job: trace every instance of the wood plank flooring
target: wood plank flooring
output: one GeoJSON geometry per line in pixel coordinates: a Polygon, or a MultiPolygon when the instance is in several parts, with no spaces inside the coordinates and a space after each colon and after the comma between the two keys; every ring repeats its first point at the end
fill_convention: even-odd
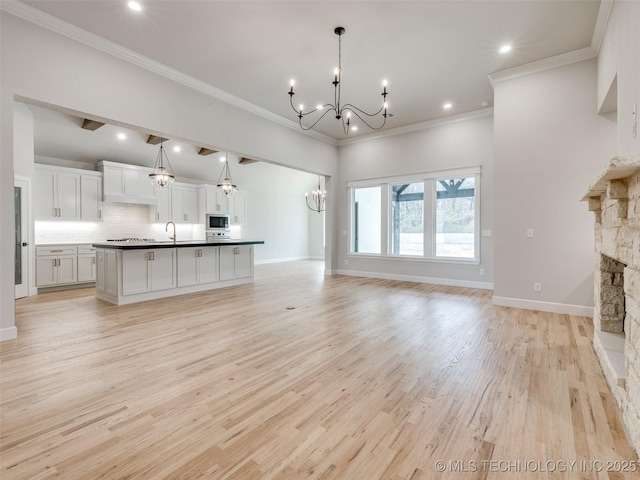
{"type": "Polygon", "coordinates": [[[255,284],[120,307],[96,300],[92,289],[47,293],[16,301],[18,340],[0,344],[0,479],[63,479],[344,479],[348,480],[489,479],[638,479],[637,457],[626,439],[619,412],[591,348],[593,329],[588,318],[492,306],[490,291],[340,276],[323,277],[323,263],[309,261],[257,266],[255,284]]]}

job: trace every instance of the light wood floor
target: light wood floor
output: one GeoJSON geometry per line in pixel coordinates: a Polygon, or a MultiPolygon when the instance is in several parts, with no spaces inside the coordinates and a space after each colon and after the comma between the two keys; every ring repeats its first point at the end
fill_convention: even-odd
{"type": "Polygon", "coordinates": [[[467,478],[534,479],[544,478],[593,479],[639,478],[637,474],[620,472],[624,463],[638,460],[627,441],[616,404],[604,380],[591,346],[591,319],[492,306],[489,291],[339,276],[323,277],[323,264],[311,261],[258,266],[254,284],[117,308],[94,298],[93,288],[44,294],[16,301],[18,340],[0,344],[1,376],[1,480],[59,478],[76,479],[342,479],[346,480],[467,478]]]}

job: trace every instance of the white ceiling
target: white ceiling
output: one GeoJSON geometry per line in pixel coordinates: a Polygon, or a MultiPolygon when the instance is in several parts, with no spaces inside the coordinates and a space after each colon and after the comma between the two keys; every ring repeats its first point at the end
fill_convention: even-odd
{"type": "MultiPolygon", "coordinates": [[[[337,64],[337,37],[333,31],[336,26],[345,26],[346,32],[342,39],[342,100],[369,111],[379,108],[382,79],[388,79],[390,111],[395,114],[384,129],[405,126],[481,109],[484,101],[493,106],[493,93],[487,74],[591,46],[601,1],[519,1],[243,1],[141,0],[143,12],[132,12],[123,0],[22,0],[28,5],[145,56],[288,120],[298,121],[289,104],[288,88],[291,77],[296,79],[296,104],[314,105],[333,101],[332,71],[337,64]],[[512,51],[503,55],[497,51],[504,44],[512,44],[512,51]],[[444,111],[442,104],[452,102],[454,107],[444,111]]],[[[56,157],[66,143],[53,128],[39,128],[38,123],[51,120],[36,114],[36,154],[56,157]]],[[[340,123],[328,114],[314,129],[337,140],[345,138],[340,123]]],[[[117,150],[102,154],[116,161],[117,150]]],[[[355,135],[371,133],[367,128],[361,128],[355,135]]],[[[77,152],[71,155],[94,155],[87,150],[84,154],[77,152]]]]}

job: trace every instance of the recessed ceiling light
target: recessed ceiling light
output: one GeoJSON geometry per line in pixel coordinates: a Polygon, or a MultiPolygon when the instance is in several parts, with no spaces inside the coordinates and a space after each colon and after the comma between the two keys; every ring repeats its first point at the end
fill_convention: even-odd
{"type": "Polygon", "coordinates": [[[511,45],[503,45],[499,50],[500,53],[505,53],[509,52],[512,48],[511,45]]]}
{"type": "Polygon", "coordinates": [[[131,0],[127,2],[127,6],[131,9],[138,12],[142,10],[142,7],[140,3],[136,1],[131,0]]]}
{"type": "Polygon", "coordinates": [[[173,151],[175,152],[179,152],[181,151],[181,147],[178,145],[177,145],[173,147],[173,151]]]}
{"type": "Polygon", "coordinates": [[[316,109],[321,110],[325,107],[324,106],[320,104],[319,103],[316,107],[316,109]]]}
{"type": "Polygon", "coordinates": [[[444,109],[448,109],[452,108],[452,103],[448,103],[450,102],[446,103],[443,106],[444,109]]]}
{"type": "Polygon", "coordinates": [[[121,140],[125,140],[127,138],[126,134],[122,133],[118,133],[117,138],[121,140]]]}
{"type": "Polygon", "coordinates": [[[357,131],[358,129],[358,127],[354,125],[354,126],[351,127],[352,132],[353,131],[357,131]]]}

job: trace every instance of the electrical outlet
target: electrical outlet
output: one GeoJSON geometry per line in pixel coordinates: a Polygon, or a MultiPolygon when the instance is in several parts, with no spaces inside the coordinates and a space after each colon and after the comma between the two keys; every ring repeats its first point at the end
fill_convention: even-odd
{"type": "Polygon", "coordinates": [[[482,267],[479,271],[479,275],[483,276],[484,274],[485,276],[485,271],[482,267]]]}
{"type": "Polygon", "coordinates": [[[526,232],[526,236],[529,238],[533,238],[534,236],[534,229],[532,228],[527,228],[526,232]]]}
{"type": "Polygon", "coordinates": [[[348,265],[348,260],[345,260],[345,265],[348,265]]]}
{"type": "Polygon", "coordinates": [[[534,284],[534,291],[536,292],[540,292],[541,290],[541,283],[537,282],[535,283],[534,284]]]}

